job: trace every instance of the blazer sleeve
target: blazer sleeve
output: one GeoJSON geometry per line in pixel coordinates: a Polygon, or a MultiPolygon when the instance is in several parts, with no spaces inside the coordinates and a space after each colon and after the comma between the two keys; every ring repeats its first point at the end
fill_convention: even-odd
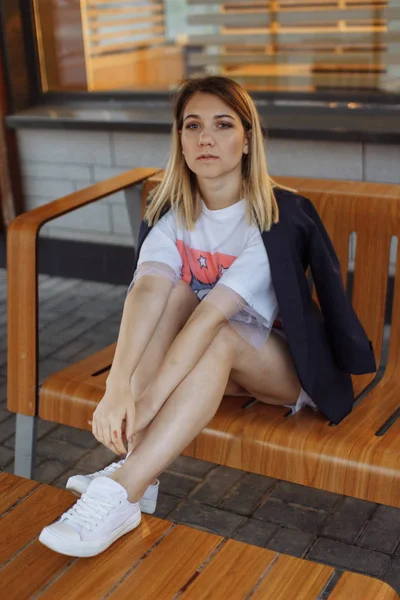
{"type": "Polygon", "coordinates": [[[308,254],[308,261],[310,266],[330,345],[336,362],[341,370],[348,373],[358,374],[376,372],[376,364],[372,345],[347,296],[342,281],[340,265],[335,250],[327,232],[312,202],[306,198],[302,198],[302,207],[309,219],[308,254]]]}

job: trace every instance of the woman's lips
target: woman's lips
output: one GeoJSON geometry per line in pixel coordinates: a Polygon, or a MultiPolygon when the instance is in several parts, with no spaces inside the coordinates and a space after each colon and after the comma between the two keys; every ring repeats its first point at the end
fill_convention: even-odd
{"type": "Polygon", "coordinates": [[[198,160],[203,161],[210,161],[218,159],[218,157],[211,155],[203,155],[199,157],[198,156],[198,160]]]}

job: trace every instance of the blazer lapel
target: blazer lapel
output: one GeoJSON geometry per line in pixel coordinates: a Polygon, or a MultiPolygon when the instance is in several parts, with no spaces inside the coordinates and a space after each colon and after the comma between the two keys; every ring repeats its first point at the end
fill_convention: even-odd
{"type": "Polygon", "coordinates": [[[288,344],[298,371],[299,376],[307,374],[308,354],[307,338],[302,301],[291,251],[290,242],[281,210],[281,220],[268,231],[263,231],[261,234],[269,260],[272,279],[279,307],[279,314],[282,320],[288,344]]]}

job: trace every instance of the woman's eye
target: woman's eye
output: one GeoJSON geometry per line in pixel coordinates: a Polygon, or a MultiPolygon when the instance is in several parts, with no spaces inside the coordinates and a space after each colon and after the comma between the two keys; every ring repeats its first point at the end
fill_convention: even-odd
{"type": "Polygon", "coordinates": [[[224,129],[231,128],[233,124],[225,122],[220,122],[219,124],[218,122],[218,127],[224,129]]]}
{"type": "Polygon", "coordinates": [[[186,125],[186,129],[196,129],[200,126],[196,123],[190,123],[186,125]]]}

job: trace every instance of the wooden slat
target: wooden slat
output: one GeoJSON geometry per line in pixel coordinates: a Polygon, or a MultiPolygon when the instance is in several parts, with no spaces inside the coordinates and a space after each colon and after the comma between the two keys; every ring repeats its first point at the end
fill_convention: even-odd
{"type": "Polygon", "coordinates": [[[179,598],[194,600],[222,600],[246,598],[271,563],[278,555],[272,551],[245,544],[237,541],[229,540],[213,559],[179,598]]]}
{"type": "Polygon", "coordinates": [[[320,564],[318,564],[283,555],[280,555],[278,559],[273,565],[252,596],[252,600],[317,600],[320,594],[334,572],[333,568],[320,564]]]}
{"type": "Polygon", "coordinates": [[[0,515],[8,510],[16,503],[23,498],[38,486],[38,483],[29,479],[21,478],[17,478],[11,474],[5,473],[0,473],[0,515]]]}
{"type": "Polygon", "coordinates": [[[47,485],[42,485],[1,519],[0,552],[0,564],[8,559],[18,550],[39,534],[43,527],[49,524],[64,512],[76,501],[76,497],[69,493],[63,490],[55,489],[52,493],[51,503],[48,502],[49,489],[47,485]]]}
{"type": "Polygon", "coordinates": [[[266,8],[261,11],[260,10],[244,13],[238,10],[217,14],[213,13],[195,14],[188,15],[187,20],[188,24],[199,25],[199,24],[240,25],[240,27],[262,26],[266,26],[273,21],[279,23],[280,27],[289,25],[293,27],[320,24],[336,26],[339,20],[345,21],[349,27],[354,20],[370,21],[369,25],[373,26],[375,21],[380,21],[388,19],[400,19],[400,7],[395,7],[377,10],[372,8],[362,9],[355,7],[345,9],[327,10],[315,10],[279,11],[279,10],[272,12],[266,8]]]}
{"type": "Polygon", "coordinates": [[[113,15],[118,16],[124,14],[128,14],[135,15],[139,13],[148,12],[150,13],[158,11],[163,10],[163,4],[159,2],[147,5],[123,7],[119,8],[107,8],[97,9],[87,8],[87,13],[89,17],[100,17],[104,15],[113,15]]]}
{"type": "Polygon", "coordinates": [[[208,559],[213,551],[222,540],[221,537],[188,527],[180,526],[170,533],[162,542],[123,582],[108,598],[118,600],[132,600],[132,590],[135,590],[135,597],[145,600],[152,600],[160,598],[174,598],[188,581],[193,577],[204,561],[208,559]],[[154,573],[162,573],[162,577],[155,577],[154,573]]]}
{"type": "MultiPolygon", "coordinates": [[[[138,18],[118,20],[114,20],[106,22],[101,22],[101,28],[118,27],[127,27],[130,25],[153,22],[151,23],[164,22],[164,17],[163,13],[153,13],[153,14],[146,16],[138,18]]],[[[96,31],[99,29],[99,24],[96,22],[89,21],[88,25],[88,29],[96,31]]],[[[95,34],[90,34],[90,40],[96,40],[95,34]]]]}
{"type": "MultiPolygon", "coordinates": [[[[134,39],[126,39],[123,45],[130,46],[135,39],[135,35],[136,36],[140,36],[148,34],[159,33],[163,33],[165,30],[164,24],[152,27],[140,28],[133,29],[129,28],[128,30],[122,29],[112,32],[107,32],[95,34],[91,34],[90,39],[90,43],[97,42],[103,40],[113,40],[117,39],[121,37],[127,38],[129,36],[134,39]]],[[[103,50],[109,48],[109,45],[103,45],[101,47],[103,50]]],[[[151,18],[149,18],[147,22],[151,25],[151,18]]],[[[161,15],[161,21],[163,18],[161,15]]]]}
{"type": "MultiPolygon", "coordinates": [[[[77,560],[68,570],[40,595],[40,600],[66,599],[71,600],[99,600],[109,593],[112,589],[159,540],[171,526],[170,522],[147,516],[142,516],[142,521],[139,527],[121,538],[104,552],[95,557],[77,560]]],[[[138,597],[135,590],[134,597],[138,597]]],[[[132,588],[130,591],[132,599],[132,588]]]]}
{"type": "Polygon", "coordinates": [[[33,597],[35,591],[41,588],[47,583],[70,562],[74,560],[70,557],[54,552],[43,545],[39,541],[35,541],[5,566],[1,569],[0,586],[0,597],[4,599],[29,600],[33,597]]]}
{"type": "Polygon", "coordinates": [[[346,572],[341,577],[339,581],[330,595],[328,600],[398,600],[399,597],[395,590],[383,581],[365,576],[346,572]]]}
{"type": "Polygon", "coordinates": [[[363,67],[367,66],[371,68],[381,69],[390,64],[400,64],[400,54],[396,55],[390,55],[373,51],[362,53],[360,52],[339,54],[333,51],[331,53],[313,52],[290,53],[286,52],[278,52],[272,55],[268,54],[256,54],[243,51],[243,54],[211,54],[191,52],[189,47],[188,62],[189,66],[226,65],[253,65],[257,64],[278,66],[276,65],[309,65],[310,69],[320,66],[330,65],[338,69],[346,65],[349,66],[363,67]]]}
{"type": "MultiPolygon", "coordinates": [[[[149,46],[158,44],[159,45],[165,43],[166,39],[164,36],[160,36],[156,37],[151,37],[141,40],[133,40],[125,43],[115,44],[110,44],[106,46],[98,47],[92,47],[91,52],[92,56],[99,56],[103,53],[108,53],[136,47],[149,46]]],[[[162,26],[160,29],[162,32],[164,29],[162,26]]]]}
{"type": "Polygon", "coordinates": [[[325,45],[345,45],[350,46],[356,44],[364,44],[377,46],[379,44],[383,44],[398,40],[397,32],[380,31],[372,32],[362,32],[349,30],[345,32],[340,31],[307,31],[287,33],[281,31],[255,34],[251,35],[246,32],[233,34],[204,34],[190,35],[188,39],[189,43],[195,45],[220,45],[225,46],[237,44],[246,44],[254,46],[261,45],[266,45],[272,43],[283,45],[293,44],[302,45],[314,45],[323,43],[325,45]]]}

